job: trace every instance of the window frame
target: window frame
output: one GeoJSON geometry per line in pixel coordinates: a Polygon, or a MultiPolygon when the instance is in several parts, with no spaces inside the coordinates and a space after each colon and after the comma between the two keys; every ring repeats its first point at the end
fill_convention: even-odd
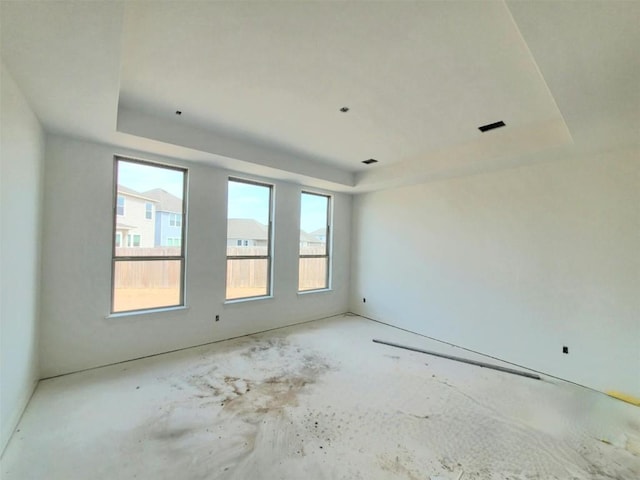
{"type": "Polygon", "coordinates": [[[332,268],[331,256],[332,222],[332,212],[333,196],[329,194],[310,191],[311,190],[301,190],[300,195],[300,210],[299,219],[300,231],[302,220],[302,195],[311,195],[327,198],[326,225],[325,254],[301,254],[301,247],[299,241],[298,269],[298,294],[304,294],[331,290],[332,268]],[[318,288],[300,290],[300,260],[304,258],[326,258],[326,263],[325,286],[318,288]]]}
{"type": "MultiPolygon", "coordinates": [[[[272,286],[273,268],[273,224],[274,194],[275,186],[270,183],[253,180],[231,176],[227,178],[227,224],[228,226],[229,212],[228,198],[229,184],[233,182],[268,188],[269,192],[268,209],[267,240],[267,255],[230,255],[226,254],[225,277],[225,303],[233,303],[259,299],[270,298],[273,296],[272,286]],[[267,260],[267,286],[265,295],[258,295],[243,297],[227,298],[227,284],[229,264],[229,260],[267,260]]],[[[242,244],[249,242],[245,239],[242,244]]],[[[228,238],[228,230],[227,232],[227,240],[228,238]]]]}
{"type": "Polygon", "coordinates": [[[118,166],[120,161],[177,171],[183,173],[182,192],[182,218],[186,219],[187,210],[188,182],[188,169],[184,167],[118,155],[114,155],[114,162],[113,188],[112,243],[111,282],[110,316],[115,316],[162,310],[185,306],[186,292],[185,282],[186,262],[186,220],[181,223],[181,236],[180,255],[155,256],[133,255],[116,255],[115,233],[117,233],[117,223],[119,215],[117,211],[118,207],[117,201],[118,197],[118,166]],[[116,264],[120,262],[135,262],[138,261],[180,261],[180,290],[179,303],[174,305],[167,305],[128,310],[114,311],[116,264]]]}
{"type": "Polygon", "coordinates": [[[153,203],[149,202],[145,202],[145,219],[148,220],[153,220],[153,203]]]}
{"type": "Polygon", "coordinates": [[[169,212],[169,226],[172,227],[182,227],[182,213],[173,212],[169,212]]]}

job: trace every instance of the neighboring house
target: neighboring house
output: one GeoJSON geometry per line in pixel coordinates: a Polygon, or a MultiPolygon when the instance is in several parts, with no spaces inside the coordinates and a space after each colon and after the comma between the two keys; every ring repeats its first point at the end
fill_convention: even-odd
{"type": "Polygon", "coordinates": [[[300,229],[300,247],[318,247],[324,245],[324,242],[322,242],[316,237],[312,234],[310,234],[300,229]]]}
{"type": "Polygon", "coordinates": [[[251,219],[245,219],[232,218],[228,219],[227,242],[227,247],[249,247],[266,246],[268,239],[268,229],[266,225],[262,224],[255,220],[251,219]]]}
{"type": "Polygon", "coordinates": [[[122,185],[117,185],[117,192],[116,217],[116,228],[115,239],[116,247],[135,247],[150,248],[154,246],[154,220],[155,200],[146,196],[141,193],[122,185]]]}
{"type": "Polygon", "coordinates": [[[327,233],[327,228],[325,227],[313,231],[308,234],[314,237],[319,241],[322,243],[326,243],[327,233]]]}
{"type": "Polygon", "coordinates": [[[183,223],[182,209],[183,203],[181,199],[162,189],[157,188],[143,193],[143,195],[152,199],[156,202],[154,247],[166,247],[181,246],[182,240],[182,221],[183,223]]]}
{"type": "MultiPolygon", "coordinates": [[[[253,219],[246,219],[228,218],[227,247],[262,247],[267,245],[268,234],[268,230],[267,226],[253,219]]],[[[324,245],[324,243],[306,232],[300,229],[300,247],[316,247],[324,245]]]]}

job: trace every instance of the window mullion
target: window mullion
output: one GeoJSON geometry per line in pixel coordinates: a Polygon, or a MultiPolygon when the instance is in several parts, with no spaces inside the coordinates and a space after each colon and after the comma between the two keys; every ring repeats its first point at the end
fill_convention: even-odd
{"type": "Polygon", "coordinates": [[[178,260],[182,260],[185,258],[181,256],[117,256],[113,258],[116,261],[155,261],[174,260],[172,261],[178,260]]]}

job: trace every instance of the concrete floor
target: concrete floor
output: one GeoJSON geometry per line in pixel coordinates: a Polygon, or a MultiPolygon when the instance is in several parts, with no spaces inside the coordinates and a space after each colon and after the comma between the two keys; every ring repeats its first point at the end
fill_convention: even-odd
{"type": "Polygon", "coordinates": [[[344,316],[61,377],[41,382],[2,458],[1,469],[3,480],[46,479],[364,479],[640,479],[640,409],[584,388],[551,379],[534,380],[372,343],[374,337],[453,354],[479,358],[458,349],[354,316],[344,316]]]}

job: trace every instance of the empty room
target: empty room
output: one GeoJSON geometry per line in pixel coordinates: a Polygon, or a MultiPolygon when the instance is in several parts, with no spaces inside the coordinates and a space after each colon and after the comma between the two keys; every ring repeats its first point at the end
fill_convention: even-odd
{"type": "Polygon", "coordinates": [[[1,179],[0,288],[0,477],[4,480],[185,479],[633,480],[640,478],[640,1],[137,1],[0,1],[0,139],[1,179]]]}

